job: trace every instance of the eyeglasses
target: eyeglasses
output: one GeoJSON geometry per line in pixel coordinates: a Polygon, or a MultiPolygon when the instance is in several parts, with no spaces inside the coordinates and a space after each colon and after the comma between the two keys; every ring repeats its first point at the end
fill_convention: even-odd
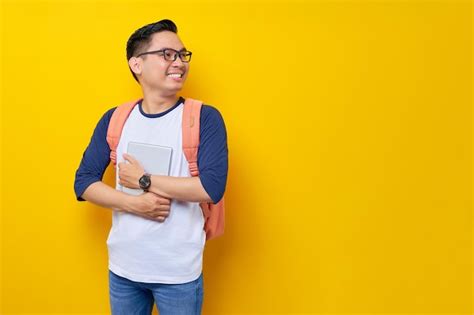
{"type": "Polygon", "coordinates": [[[188,51],[178,51],[173,49],[167,48],[167,49],[145,52],[141,53],[136,56],[137,58],[143,55],[150,54],[158,54],[163,56],[165,60],[175,62],[178,56],[182,62],[190,62],[192,54],[192,52],[188,51]]]}

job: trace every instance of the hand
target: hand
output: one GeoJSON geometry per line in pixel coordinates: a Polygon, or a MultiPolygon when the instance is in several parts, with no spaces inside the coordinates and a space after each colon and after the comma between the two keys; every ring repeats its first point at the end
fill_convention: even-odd
{"type": "Polygon", "coordinates": [[[151,192],[147,192],[138,196],[134,196],[130,195],[132,199],[132,204],[129,210],[132,213],[138,215],[147,219],[162,222],[169,216],[171,200],[151,192]]]}
{"type": "Polygon", "coordinates": [[[134,189],[138,189],[140,188],[139,184],[139,180],[145,173],[144,169],[138,161],[132,156],[124,152],[123,156],[125,160],[129,162],[129,163],[122,162],[118,163],[119,173],[119,184],[128,188],[134,189]]]}

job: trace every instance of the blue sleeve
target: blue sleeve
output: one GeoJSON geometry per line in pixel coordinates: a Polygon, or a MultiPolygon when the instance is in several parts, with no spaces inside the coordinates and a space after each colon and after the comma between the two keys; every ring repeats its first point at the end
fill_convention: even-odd
{"type": "Polygon", "coordinates": [[[110,162],[110,149],[106,140],[107,131],[112,114],[116,108],[112,108],[105,113],[97,124],[88,146],[84,152],[80,165],[76,172],[75,177],[74,188],[77,200],[80,201],[86,201],[81,196],[90,184],[99,181],[101,181],[106,169],[110,162]]]}
{"type": "Polygon", "coordinates": [[[198,161],[199,177],[204,188],[214,203],[219,202],[224,194],[227,179],[228,169],[228,153],[226,129],[222,116],[216,108],[207,105],[203,105],[201,110],[200,127],[200,142],[198,150],[198,161]]]}

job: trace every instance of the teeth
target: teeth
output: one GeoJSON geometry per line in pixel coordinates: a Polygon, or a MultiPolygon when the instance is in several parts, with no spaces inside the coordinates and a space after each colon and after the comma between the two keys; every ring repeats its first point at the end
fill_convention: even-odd
{"type": "Polygon", "coordinates": [[[177,78],[181,78],[182,76],[182,74],[176,73],[172,74],[168,74],[168,76],[177,78]]]}

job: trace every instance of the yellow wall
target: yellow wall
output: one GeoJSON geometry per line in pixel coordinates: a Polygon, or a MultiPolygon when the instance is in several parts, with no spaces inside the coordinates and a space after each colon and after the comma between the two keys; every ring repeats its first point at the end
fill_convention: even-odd
{"type": "MultiPolygon", "coordinates": [[[[166,17],[176,21],[184,44],[194,53],[190,75],[182,95],[199,98],[219,108],[227,124],[230,155],[230,166],[227,194],[227,223],[225,236],[207,244],[204,263],[205,302],[203,314],[390,313],[472,314],[472,142],[472,4],[468,1],[276,1],[203,2],[199,1],[2,1],[2,124],[2,223],[1,227],[2,313],[109,313],[106,240],[111,222],[111,212],[88,203],[76,203],[73,188],[74,175],[97,121],[107,109],[140,96],[140,89],[131,76],[125,60],[125,43],[132,31],[143,25],[166,17]]],[[[113,171],[109,168],[104,179],[113,186],[113,171]]]]}

